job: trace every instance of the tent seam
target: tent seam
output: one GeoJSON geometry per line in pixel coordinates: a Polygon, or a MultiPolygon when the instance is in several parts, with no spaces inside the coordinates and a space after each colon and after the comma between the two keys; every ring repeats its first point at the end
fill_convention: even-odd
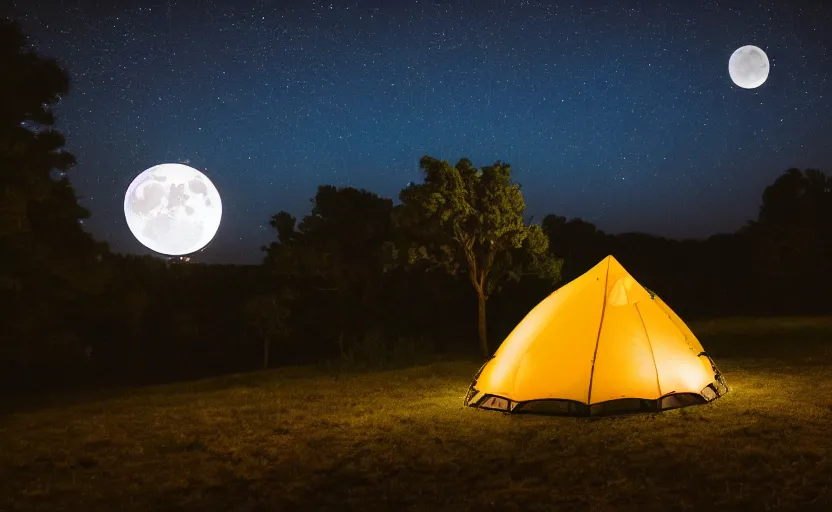
{"type": "Polygon", "coordinates": [[[656,379],[657,389],[659,398],[663,397],[662,392],[658,371],[655,355],[650,337],[646,327],[646,324],[640,311],[637,301],[634,305],[639,316],[644,332],[646,338],[649,346],[653,363],[656,379]]]}
{"type": "Polygon", "coordinates": [[[593,356],[589,382],[589,388],[587,398],[587,406],[591,406],[591,397],[594,375],[594,371],[597,355],[598,348],[600,340],[600,336],[603,324],[607,300],[607,295],[609,272],[612,257],[608,256],[607,260],[608,262],[604,284],[604,290],[602,308],[596,340],[593,356]]]}

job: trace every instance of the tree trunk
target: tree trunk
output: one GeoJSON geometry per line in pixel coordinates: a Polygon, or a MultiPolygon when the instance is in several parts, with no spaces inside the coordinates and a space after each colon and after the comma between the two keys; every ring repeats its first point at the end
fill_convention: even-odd
{"type": "Polygon", "coordinates": [[[347,359],[347,355],[345,347],[344,340],[345,334],[343,326],[339,331],[339,334],[337,339],[337,343],[339,348],[339,352],[342,359],[347,359]]]}
{"type": "Polygon", "coordinates": [[[491,354],[489,352],[487,340],[486,308],[486,296],[482,293],[478,292],[478,331],[480,346],[484,357],[488,358],[491,354]]]}
{"type": "Polygon", "coordinates": [[[269,353],[270,341],[267,337],[264,341],[264,352],[263,369],[267,369],[269,364],[269,353]]]}
{"type": "Polygon", "coordinates": [[[28,391],[32,383],[31,372],[31,367],[29,355],[30,351],[28,350],[29,346],[28,340],[23,342],[20,348],[19,355],[19,360],[21,368],[21,372],[20,376],[21,380],[21,391],[28,391]]]}
{"type": "Polygon", "coordinates": [[[343,294],[339,288],[337,305],[338,311],[338,333],[337,342],[341,358],[345,360],[347,359],[347,352],[345,344],[345,332],[347,327],[346,308],[343,294]]]}
{"type": "Polygon", "coordinates": [[[129,356],[130,374],[134,379],[139,380],[144,377],[144,357],[141,337],[134,326],[132,330],[131,342],[129,356]]]}

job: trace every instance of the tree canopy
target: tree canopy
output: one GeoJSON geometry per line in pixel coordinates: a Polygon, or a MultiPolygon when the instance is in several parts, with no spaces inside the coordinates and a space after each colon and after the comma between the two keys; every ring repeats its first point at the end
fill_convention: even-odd
{"type": "Polygon", "coordinates": [[[9,328],[0,333],[5,339],[0,347],[25,368],[36,358],[52,358],[60,350],[78,354],[83,350],[73,329],[78,317],[72,314],[76,302],[102,289],[103,277],[100,261],[107,245],[95,241],[82,227],[80,221],[90,216],[89,212],[80,205],[66,173],[75,165],[75,158],[64,150],[65,138],[55,128],[54,107],[69,90],[69,74],[53,60],[41,56],[27,47],[25,38],[17,24],[0,19],[0,292],[3,303],[13,305],[0,311],[0,317],[9,328]]]}
{"type": "MultiPolygon", "coordinates": [[[[266,248],[265,266],[285,284],[293,283],[308,290],[334,297],[334,308],[332,325],[336,326],[335,337],[341,355],[346,357],[350,342],[348,338],[360,337],[366,329],[366,324],[372,323],[379,310],[377,303],[382,285],[384,245],[392,236],[392,202],[368,191],[347,187],[320,186],[313,201],[312,211],[297,226],[294,217],[282,211],[272,216],[271,223],[279,238],[266,248]]],[[[322,303],[329,302],[324,298],[319,304],[320,310],[327,311],[322,303]]],[[[296,290],[296,295],[303,295],[302,290],[296,290]]]]}
{"type": "Polygon", "coordinates": [[[511,166],[499,161],[478,170],[467,157],[459,160],[455,166],[427,155],[421,158],[420,167],[424,174],[424,183],[410,185],[400,192],[402,206],[396,210],[395,219],[398,226],[411,234],[401,253],[408,265],[426,261],[441,266],[453,274],[466,274],[478,297],[478,333],[480,346],[484,356],[490,355],[487,339],[486,301],[506,281],[519,279],[523,274],[533,274],[555,282],[559,281],[562,261],[548,252],[548,241],[540,226],[524,221],[525,204],[519,185],[512,182],[511,166]]]}
{"type": "Polygon", "coordinates": [[[769,277],[769,286],[779,290],[782,295],[792,295],[801,308],[809,307],[812,298],[797,292],[807,282],[813,282],[824,287],[832,284],[832,191],[832,179],[819,170],[790,168],[764,190],[757,220],[749,223],[745,231],[756,248],[756,263],[760,266],[759,271],[769,277]]]}

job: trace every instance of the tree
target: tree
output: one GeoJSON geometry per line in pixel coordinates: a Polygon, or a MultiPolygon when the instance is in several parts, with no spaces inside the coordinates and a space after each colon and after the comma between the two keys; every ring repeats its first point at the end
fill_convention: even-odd
{"type": "Polygon", "coordinates": [[[90,214],[80,206],[66,174],[74,165],[75,157],[63,150],[65,138],[53,128],[55,119],[52,109],[69,90],[68,73],[53,60],[42,57],[27,48],[25,38],[16,23],[0,20],[0,302],[13,305],[0,311],[0,321],[8,327],[1,332],[3,350],[27,372],[34,359],[60,364],[56,359],[60,353],[83,353],[84,347],[76,335],[77,309],[88,301],[90,295],[101,292],[105,276],[100,262],[107,246],[93,240],[82,228],[80,221],[90,214]]]}
{"type": "Polygon", "coordinates": [[[146,364],[150,362],[150,340],[157,338],[153,334],[158,327],[153,324],[152,316],[157,309],[164,310],[164,305],[159,307],[158,302],[169,294],[169,282],[164,262],[151,256],[125,255],[112,255],[105,260],[113,277],[107,282],[106,303],[103,316],[113,323],[112,339],[103,342],[111,344],[105,349],[126,365],[126,369],[132,377],[138,379],[146,370],[146,364]]]}
{"type": "Polygon", "coordinates": [[[549,240],[549,250],[563,259],[562,279],[569,281],[584,273],[611,252],[611,237],[592,224],[579,218],[568,219],[564,216],[548,215],[542,220],[542,228],[549,240]]]}
{"type": "Polygon", "coordinates": [[[51,171],[65,172],[74,165],[76,159],[70,154],[61,150],[65,142],[63,136],[58,132],[49,128],[56,122],[51,108],[69,91],[69,75],[53,60],[44,58],[26,49],[26,41],[18,25],[7,20],[0,20],[0,115],[0,183],[2,187],[2,216],[0,220],[0,236],[23,232],[29,230],[28,211],[31,203],[48,198],[52,182],[50,175],[51,171]]]}
{"type": "Polygon", "coordinates": [[[444,268],[452,274],[466,274],[476,293],[478,302],[478,336],[483,356],[490,356],[487,338],[486,306],[488,298],[508,280],[519,280],[523,275],[532,274],[549,279],[553,284],[559,280],[562,261],[549,254],[547,239],[540,226],[526,222],[523,217],[525,205],[519,185],[512,182],[510,165],[498,161],[493,165],[477,169],[464,157],[454,166],[426,155],[421,158],[420,167],[424,174],[424,184],[411,184],[400,192],[401,207],[395,213],[396,225],[409,233],[410,241],[405,242],[405,251],[396,250],[396,255],[410,265],[426,262],[444,268]]]}
{"type": "Polygon", "coordinates": [[[341,356],[346,358],[349,345],[348,336],[356,337],[378,318],[378,301],[383,283],[384,244],[391,239],[392,223],[391,219],[392,201],[367,191],[348,187],[320,186],[314,199],[312,212],[302,220],[295,231],[295,218],[284,211],[272,216],[271,225],[278,233],[278,240],[266,248],[265,265],[285,283],[301,284],[305,288],[334,297],[336,341],[341,356]]]}
{"type": "Polygon", "coordinates": [[[832,246],[829,241],[832,237],[832,180],[819,170],[809,169],[802,171],[791,167],[764,190],[757,220],[749,224],[744,231],[755,246],[759,269],[764,276],[769,289],[779,288],[778,297],[789,297],[791,304],[786,305],[796,310],[814,307],[819,302],[812,296],[825,297],[824,289],[832,283],[832,246]]]}
{"type": "Polygon", "coordinates": [[[287,297],[281,297],[271,294],[261,294],[250,299],[243,305],[243,316],[247,325],[259,337],[263,344],[263,368],[268,369],[270,360],[270,349],[274,342],[286,336],[288,332],[286,320],[290,312],[285,304],[287,297]]]}

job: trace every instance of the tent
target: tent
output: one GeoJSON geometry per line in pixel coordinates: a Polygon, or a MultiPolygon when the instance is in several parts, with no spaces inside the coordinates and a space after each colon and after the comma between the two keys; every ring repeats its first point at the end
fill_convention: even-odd
{"type": "Polygon", "coordinates": [[[729,390],[715,364],[690,329],[659,297],[639,284],[613,256],[608,256],[589,271],[555,291],[534,308],[515,328],[477,374],[465,398],[465,405],[513,413],[528,412],[573,415],[593,415],[645,411],[657,411],[710,402],[729,390]]]}

